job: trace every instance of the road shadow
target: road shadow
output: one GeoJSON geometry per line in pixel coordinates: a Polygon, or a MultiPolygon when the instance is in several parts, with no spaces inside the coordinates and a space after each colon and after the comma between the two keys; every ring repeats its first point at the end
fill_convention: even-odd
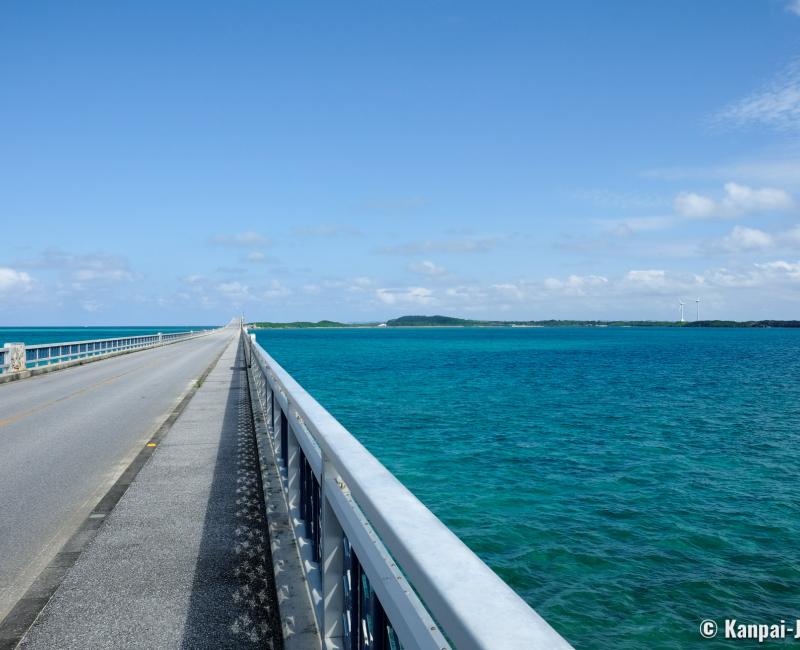
{"type": "Polygon", "coordinates": [[[202,537],[181,648],[241,648],[254,647],[282,649],[282,638],[264,505],[259,473],[253,419],[241,341],[226,405],[220,442],[206,512],[202,537]]]}

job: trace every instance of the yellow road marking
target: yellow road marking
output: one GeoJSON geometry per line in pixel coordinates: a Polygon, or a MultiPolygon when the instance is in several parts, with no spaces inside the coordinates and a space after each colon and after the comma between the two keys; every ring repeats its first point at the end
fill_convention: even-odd
{"type": "Polygon", "coordinates": [[[158,445],[154,442],[150,442],[145,445],[148,447],[155,447],[158,445]]]}
{"type": "Polygon", "coordinates": [[[102,386],[109,384],[120,378],[139,370],[161,364],[161,360],[155,362],[143,365],[78,390],[69,394],[39,405],[33,409],[12,415],[4,419],[0,419],[0,427],[6,426],[42,411],[49,407],[102,386]]]}

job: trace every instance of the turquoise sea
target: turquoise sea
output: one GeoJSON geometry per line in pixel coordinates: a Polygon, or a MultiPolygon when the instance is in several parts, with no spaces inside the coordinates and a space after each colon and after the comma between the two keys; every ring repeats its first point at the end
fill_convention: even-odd
{"type": "Polygon", "coordinates": [[[6,343],[15,342],[22,342],[28,345],[45,344],[133,336],[142,336],[157,333],[180,332],[192,330],[206,329],[214,326],[184,326],[121,327],[0,327],[0,348],[6,343]]]}
{"type": "Polygon", "coordinates": [[[633,328],[497,329],[284,330],[258,331],[258,341],[389,468],[413,492],[578,649],[605,649],[753,647],[746,642],[704,640],[699,635],[700,620],[734,618],[750,623],[794,623],[800,609],[800,330],[678,329],[633,328]]]}

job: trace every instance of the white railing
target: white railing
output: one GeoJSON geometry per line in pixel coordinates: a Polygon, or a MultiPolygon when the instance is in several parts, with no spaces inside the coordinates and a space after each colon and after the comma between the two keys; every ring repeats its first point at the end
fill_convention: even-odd
{"type": "Polygon", "coordinates": [[[23,343],[6,343],[0,350],[0,375],[48,365],[63,363],[91,357],[100,357],[116,353],[159,346],[206,334],[213,330],[194,330],[186,332],[158,333],[149,335],[45,344],[27,345],[23,343]]]}
{"type": "Polygon", "coordinates": [[[570,645],[407,489],[325,409],[288,374],[251,336],[244,336],[246,353],[259,409],[268,424],[268,434],[283,481],[284,495],[294,516],[290,517],[314,604],[314,613],[324,648],[383,650],[393,648],[440,650],[444,648],[513,650],[568,649],[570,645]]]}

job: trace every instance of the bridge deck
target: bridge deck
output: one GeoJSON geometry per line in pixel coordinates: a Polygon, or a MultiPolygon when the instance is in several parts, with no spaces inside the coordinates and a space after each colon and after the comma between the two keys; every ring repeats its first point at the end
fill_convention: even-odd
{"type": "MultiPolygon", "coordinates": [[[[237,334],[230,328],[172,345],[141,351],[0,386],[0,621],[4,618],[79,526],[184,398],[188,391],[237,334]]],[[[0,623],[0,647],[5,647],[6,630],[0,623]]]]}
{"type": "Polygon", "coordinates": [[[39,648],[280,647],[280,626],[260,488],[247,382],[237,336],[230,345],[103,525],[93,542],[82,554],[19,647],[39,648]]]}

